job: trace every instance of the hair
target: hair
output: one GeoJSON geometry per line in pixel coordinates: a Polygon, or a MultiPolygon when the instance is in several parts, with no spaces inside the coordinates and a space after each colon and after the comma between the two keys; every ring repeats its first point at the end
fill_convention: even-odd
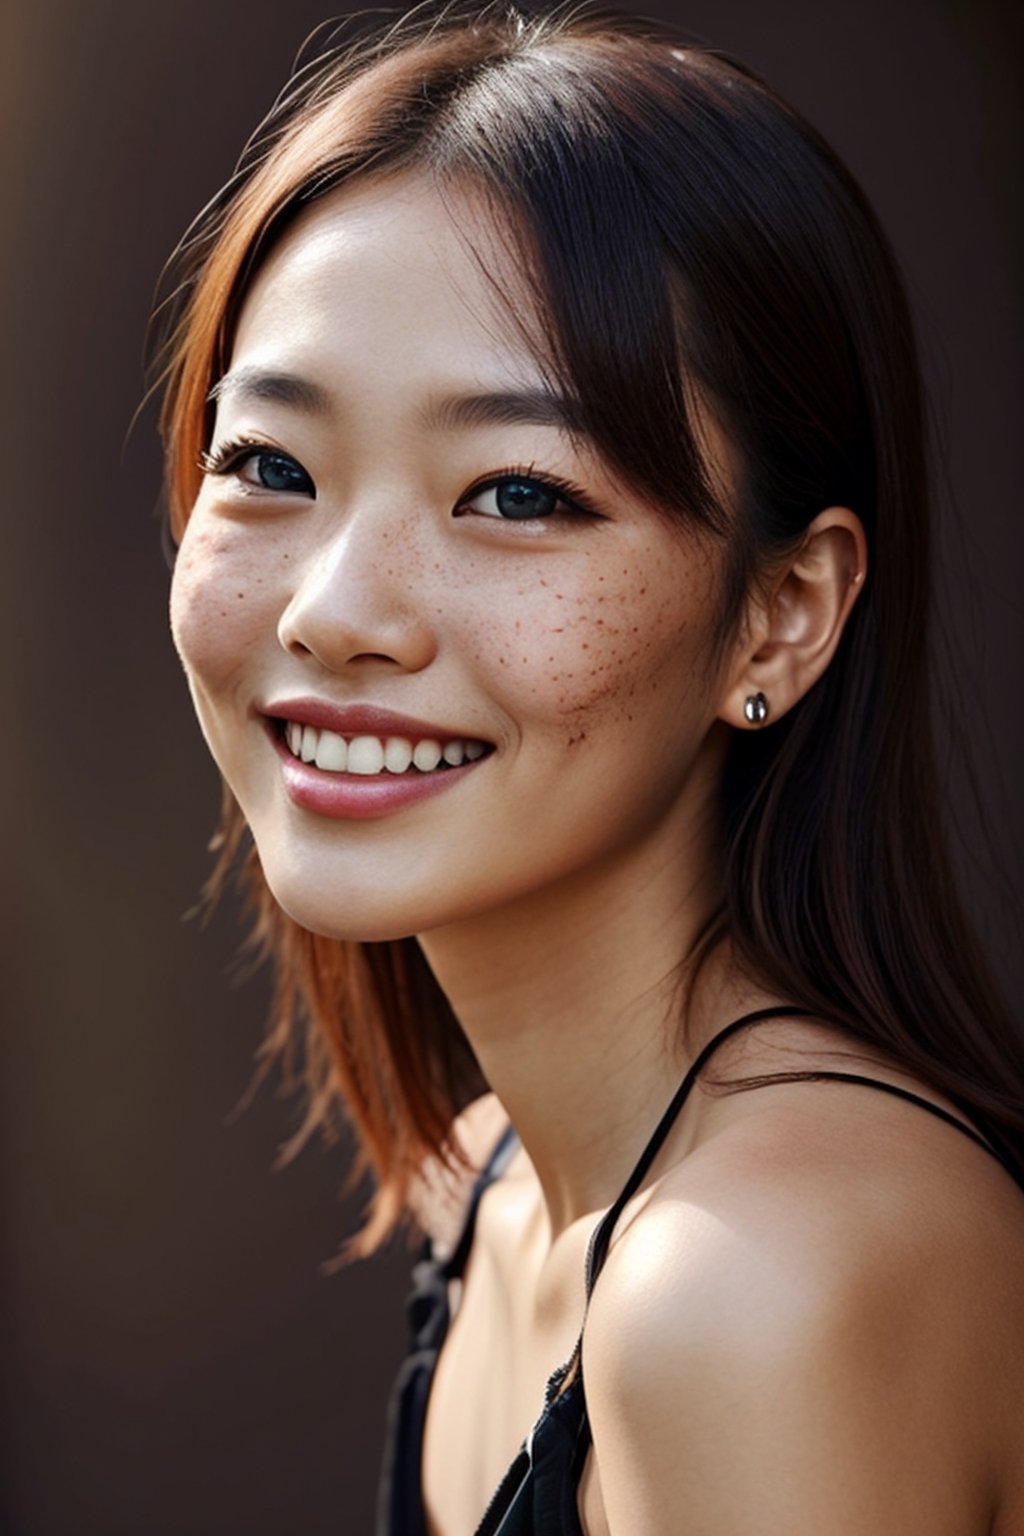
{"type": "MultiPolygon", "coordinates": [[[[440,194],[469,185],[507,229],[544,322],[543,364],[579,403],[581,428],[610,466],[664,515],[720,541],[725,552],[722,635],[736,628],[744,596],[771,559],[793,548],[823,506],[848,505],[864,522],[871,572],[830,667],[796,707],[767,731],[734,733],[721,788],[724,888],[705,948],[727,933],[741,963],[767,986],[889,1056],[984,1123],[994,1144],[1013,1160],[1024,1155],[1024,1047],[992,983],[958,899],[944,847],[929,705],[929,496],[923,399],[912,322],[895,257],[860,187],[819,134],[745,65],[649,21],[578,7],[540,16],[464,5],[329,39],[321,55],[301,65],[244,152],[235,174],[194,223],[167,270],[158,371],[171,525],[179,538],[196,495],[211,424],[210,389],[227,365],[239,310],[258,265],[302,209],[347,182],[411,169],[433,178],[440,194]],[[726,506],[706,468],[698,406],[711,409],[740,466],[726,506]]],[[[347,1110],[377,1192],[353,1251],[370,1252],[401,1218],[426,1156],[453,1156],[452,1117],[484,1085],[473,1052],[414,938],[359,944],[315,936],[284,915],[269,891],[238,805],[226,787],[213,894],[239,864],[252,906],[255,943],[275,960],[276,990],[260,1075],[274,1058],[309,1090],[305,1118],[284,1157],[347,1110]]]]}

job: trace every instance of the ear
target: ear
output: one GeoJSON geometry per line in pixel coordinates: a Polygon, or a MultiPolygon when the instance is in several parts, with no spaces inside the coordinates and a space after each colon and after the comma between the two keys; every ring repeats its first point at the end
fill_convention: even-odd
{"type": "Polygon", "coordinates": [[[823,673],[834,654],[855,601],[862,589],[867,569],[867,540],[859,517],[846,507],[829,507],[811,522],[797,551],[772,573],[767,584],[751,594],[744,626],[734,656],[734,663],[719,710],[719,719],[748,730],[780,718],[797,703],[823,673]]]}

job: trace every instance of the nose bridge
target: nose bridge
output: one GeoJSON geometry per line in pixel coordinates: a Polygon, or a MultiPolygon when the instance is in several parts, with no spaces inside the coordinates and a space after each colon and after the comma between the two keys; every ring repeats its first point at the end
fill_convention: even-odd
{"type": "Polygon", "coordinates": [[[355,589],[355,596],[368,602],[379,600],[394,604],[400,591],[408,591],[408,574],[405,567],[411,545],[415,542],[414,520],[403,510],[378,495],[349,506],[337,516],[332,533],[321,548],[316,563],[319,568],[319,581],[330,591],[341,597],[350,585],[355,589]]]}
{"type": "Polygon", "coordinates": [[[410,667],[423,666],[434,650],[427,617],[429,610],[416,575],[426,568],[415,518],[407,502],[380,492],[363,496],[338,509],[325,509],[318,536],[313,540],[279,625],[279,637],[284,648],[310,651],[333,668],[363,655],[384,656],[410,667]]]}

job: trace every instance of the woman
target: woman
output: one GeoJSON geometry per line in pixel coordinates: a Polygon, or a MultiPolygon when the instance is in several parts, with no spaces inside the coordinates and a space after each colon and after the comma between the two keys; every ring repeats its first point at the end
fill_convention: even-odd
{"type": "Polygon", "coordinates": [[[218,884],[240,852],[279,985],[272,1052],[306,1061],[310,1129],[344,1099],[379,1191],[355,1250],[368,1253],[406,1215],[432,1239],[412,1311],[415,1345],[397,1388],[380,1521],[384,1532],[807,1533],[1010,1533],[1024,1526],[1024,1058],[955,900],[938,837],[926,689],[927,499],[920,393],[911,326],[893,257],[857,185],[813,131],[742,66],[632,19],[569,11],[537,20],[490,10],[406,21],[301,69],[177,257],[163,366],[172,530],[180,541],[172,600],[173,631],[226,792],[218,884]]]}

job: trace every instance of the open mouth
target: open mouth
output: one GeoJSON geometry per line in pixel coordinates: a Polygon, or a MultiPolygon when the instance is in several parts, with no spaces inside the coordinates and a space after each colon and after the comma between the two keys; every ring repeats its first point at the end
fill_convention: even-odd
{"type": "Polygon", "coordinates": [[[324,772],[362,776],[425,774],[442,772],[477,761],[492,750],[491,744],[475,739],[448,739],[443,742],[427,737],[415,739],[399,735],[380,736],[365,734],[346,736],[293,721],[278,719],[273,722],[277,734],[293,757],[324,772]]]}

